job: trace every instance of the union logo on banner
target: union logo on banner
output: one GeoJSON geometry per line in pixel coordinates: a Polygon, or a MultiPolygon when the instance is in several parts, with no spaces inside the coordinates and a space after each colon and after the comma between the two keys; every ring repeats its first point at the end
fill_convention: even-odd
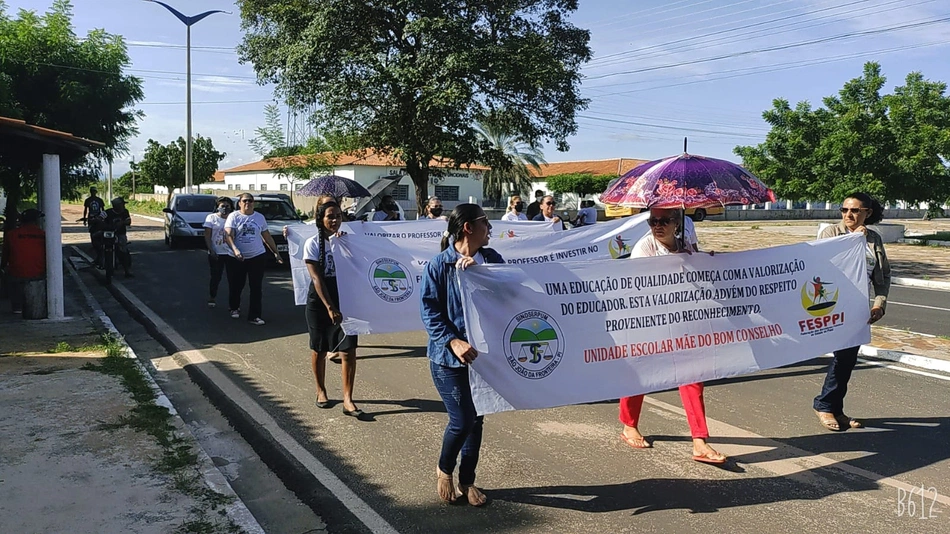
{"type": "Polygon", "coordinates": [[[512,238],[519,237],[514,230],[510,229],[502,231],[498,237],[498,239],[508,239],[512,238]]]}
{"type": "Polygon", "coordinates": [[[833,313],[840,292],[836,287],[831,294],[831,286],[835,286],[833,281],[816,276],[802,284],[801,295],[801,305],[804,310],[815,319],[799,320],[800,334],[804,336],[816,336],[833,330],[845,322],[845,313],[833,313]]]}
{"type": "Polygon", "coordinates": [[[550,375],[559,365],[563,356],[564,338],[560,328],[550,315],[540,310],[530,310],[518,314],[512,320],[506,330],[505,338],[508,342],[505,347],[506,359],[513,370],[521,376],[528,379],[541,379],[550,375]]]}
{"type": "Polygon", "coordinates": [[[616,259],[629,256],[631,252],[631,245],[628,240],[618,233],[617,235],[610,239],[608,243],[608,248],[610,255],[613,259],[616,259]]]}
{"type": "Polygon", "coordinates": [[[381,258],[371,263],[369,271],[369,281],[377,295],[386,302],[393,303],[399,303],[409,298],[413,291],[413,286],[406,267],[399,262],[390,258],[381,258]]]}
{"type": "Polygon", "coordinates": [[[802,306],[806,312],[813,316],[818,317],[825,316],[832,312],[837,302],[839,290],[834,287],[834,293],[830,294],[830,287],[835,283],[827,280],[822,280],[820,276],[815,277],[803,284],[802,283],[801,296],[802,306]]]}

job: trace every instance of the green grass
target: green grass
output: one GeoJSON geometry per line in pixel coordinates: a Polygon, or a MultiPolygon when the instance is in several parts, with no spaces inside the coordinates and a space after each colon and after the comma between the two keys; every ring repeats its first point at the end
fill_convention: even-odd
{"type": "Polygon", "coordinates": [[[167,205],[163,202],[152,200],[141,201],[135,200],[128,200],[126,204],[127,209],[132,213],[143,215],[147,215],[160,217],[164,215],[162,211],[167,205]]]}
{"type": "Polygon", "coordinates": [[[174,532],[187,533],[232,534],[243,532],[240,528],[224,515],[224,507],[233,502],[233,497],[221,494],[207,487],[198,468],[198,456],[191,442],[176,435],[173,417],[166,407],[155,404],[155,394],[150,383],[135,360],[127,357],[125,348],[118,339],[106,333],[102,338],[102,347],[107,355],[100,364],[86,364],[83,369],[117,377],[135,401],[135,406],[115,423],[101,425],[106,431],[127,427],[147,434],[153,437],[162,449],[162,456],[155,460],[153,467],[156,471],[169,475],[172,489],[196,499],[201,506],[193,508],[189,520],[180,525],[174,532]]]}

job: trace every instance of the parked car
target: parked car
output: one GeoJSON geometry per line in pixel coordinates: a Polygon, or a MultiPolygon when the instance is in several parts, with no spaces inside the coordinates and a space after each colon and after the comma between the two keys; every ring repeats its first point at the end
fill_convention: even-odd
{"type": "MultiPolygon", "coordinates": [[[[704,220],[707,216],[722,215],[725,211],[722,206],[706,208],[691,208],[685,210],[685,215],[690,217],[694,221],[698,222],[704,220]]],[[[605,216],[608,218],[614,218],[632,215],[639,213],[644,210],[637,208],[631,208],[608,204],[605,207],[605,216]]]]}
{"type": "Polygon", "coordinates": [[[175,194],[171,199],[168,207],[164,208],[164,241],[171,248],[176,248],[184,241],[203,241],[204,231],[203,224],[208,214],[214,212],[216,205],[216,196],[205,194],[175,194]]]}
{"type": "MultiPolygon", "coordinates": [[[[283,226],[303,225],[305,217],[299,215],[286,195],[278,194],[261,194],[254,197],[254,209],[263,215],[267,223],[269,233],[273,238],[284,261],[285,265],[289,265],[289,256],[287,240],[283,236],[283,226]]],[[[235,198],[236,206],[238,200],[235,198]]]]}

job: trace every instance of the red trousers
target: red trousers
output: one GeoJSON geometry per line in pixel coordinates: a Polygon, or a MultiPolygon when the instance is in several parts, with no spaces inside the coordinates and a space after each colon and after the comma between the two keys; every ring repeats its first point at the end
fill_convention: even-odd
{"type": "MultiPolygon", "coordinates": [[[[693,439],[708,439],[709,435],[706,422],[702,383],[679,386],[679,391],[693,439]]],[[[619,419],[624,425],[637,428],[643,402],[644,394],[630,397],[624,397],[620,399],[620,412],[619,419]]]]}

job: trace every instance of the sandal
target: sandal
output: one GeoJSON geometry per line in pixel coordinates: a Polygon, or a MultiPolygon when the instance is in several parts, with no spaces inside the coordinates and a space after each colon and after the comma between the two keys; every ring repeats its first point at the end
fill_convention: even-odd
{"type": "Polygon", "coordinates": [[[643,449],[652,448],[652,444],[643,437],[637,438],[629,437],[622,433],[620,436],[623,442],[629,446],[633,448],[639,449],[643,449]]]}
{"type": "Polygon", "coordinates": [[[438,467],[437,469],[437,489],[440,499],[446,503],[454,503],[459,495],[454,484],[453,476],[442,472],[438,467]]]}
{"type": "Polygon", "coordinates": [[[864,428],[864,424],[860,421],[856,419],[850,417],[842,413],[837,419],[839,420],[839,426],[843,424],[847,425],[850,428],[855,429],[860,428],[864,428]]]}
{"type": "Polygon", "coordinates": [[[479,507],[484,505],[489,501],[482,491],[473,484],[471,485],[461,485],[460,483],[459,487],[470,505],[475,507],[479,507]]]}
{"type": "Polygon", "coordinates": [[[818,417],[820,424],[825,428],[832,431],[841,431],[840,425],[838,421],[834,415],[828,412],[820,412],[816,410],[814,411],[818,417]]]}
{"type": "Polygon", "coordinates": [[[697,462],[718,465],[724,464],[728,457],[710,448],[707,452],[698,455],[694,453],[692,459],[697,462]]]}

